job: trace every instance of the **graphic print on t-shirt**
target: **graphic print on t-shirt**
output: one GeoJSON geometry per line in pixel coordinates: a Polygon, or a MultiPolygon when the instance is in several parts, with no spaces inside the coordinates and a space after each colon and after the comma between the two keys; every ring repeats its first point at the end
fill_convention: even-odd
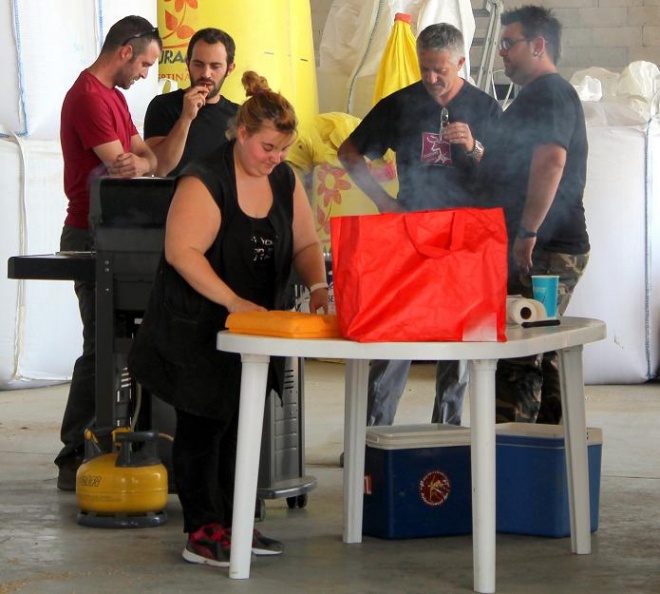
{"type": "Polygon", "coordinates": [[[274,249],[274,242],[272,237],[269,237],[257,231],[252,235],[251,240],[253,247],[253,262],[258,265],[261,264],[266,264],[272,261],[274,249]]]}
{"type": "Polygon", "coordinates": [[[451,147],[450,143],[442,139],[438,133],[423,132],[422,135],[422,149],[420,161],[427,164],[444,166],[449,167],[453,166],[451,155],[451,147]]]}

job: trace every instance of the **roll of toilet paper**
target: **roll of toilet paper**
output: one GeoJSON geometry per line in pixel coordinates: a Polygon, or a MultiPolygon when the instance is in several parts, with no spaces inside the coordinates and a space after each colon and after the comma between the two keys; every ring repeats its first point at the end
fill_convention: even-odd
{"type": "Polygon", "coordinates": [[[547,317],[544,305],[540,301],[523,297],[519,295],[507,296],[507,323],[512,324],[521,324],[524,322],[542,320],[547,317]]]}

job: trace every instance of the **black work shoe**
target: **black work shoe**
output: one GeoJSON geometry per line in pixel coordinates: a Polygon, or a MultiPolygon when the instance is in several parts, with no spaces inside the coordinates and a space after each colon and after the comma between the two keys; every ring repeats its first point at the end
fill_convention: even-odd
{"type": "Polygon", "coordinates": [[[83,461],[77,458],[75,460],[62,464],[59,468],[57,483],[57,488],[62,491],[72,492],[76,492],[76,478],[77,470],[82,462],[83,461]]]}
{"type": "Polygon", "coordinates": [[[230,561],[231,541],[229,532],[216,524],[203,526],[195,532],[190,534],[186,545],[183,551],[182,556],[185,560],[191,563],[205,564],[218,567],[228,567],[230,561]]]}

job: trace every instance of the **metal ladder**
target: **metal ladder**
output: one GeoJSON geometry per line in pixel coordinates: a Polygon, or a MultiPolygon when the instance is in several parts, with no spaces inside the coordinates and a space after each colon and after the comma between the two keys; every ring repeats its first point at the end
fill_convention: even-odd
{"type": "Polygon", "coordinates": [[[471,63],[479,65],[472,68],[472,75],[477,87],[495,97],[496,95],[493,66],[498,50],[499,37],[501,25],[500,18],[504,8],[501,0],[482,0],[480,8],[472,8],[477,27],[471,48],[471,53],[477,54],[480,52],[479,58],[471,56],[471,63]],[[484,34],[479,35],[480,31],[484,34]]]}

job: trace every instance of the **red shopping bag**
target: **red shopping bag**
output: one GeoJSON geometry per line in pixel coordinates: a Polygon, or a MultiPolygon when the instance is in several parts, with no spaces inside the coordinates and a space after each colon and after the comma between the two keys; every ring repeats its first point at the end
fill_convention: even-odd
{"type": "Polygon", "coordinates": [[[507,235],[502,209],[463,208],[459,209],[335,217],[331,219],[332,264],[335,301],[340,331],[344,337],[363,342],[398,341],[505,341],[507,281],[507,235]]]}

